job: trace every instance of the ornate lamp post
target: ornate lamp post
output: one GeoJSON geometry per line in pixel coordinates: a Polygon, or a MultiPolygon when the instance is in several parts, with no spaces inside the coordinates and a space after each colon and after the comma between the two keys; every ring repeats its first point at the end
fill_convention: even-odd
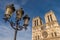
{"type": "Polygon", "coordinates": [[[14,11],[15,13],[15,9],[14,4],[10,4],[12,5],[8,5],[6,8],[6,11],[4,15],[4,18],[3,18],[5,21],[6,23],[6,21],[10,23],[11,27],[15,30],[15,33],[14,40],[16,40],[17,32],[23,30],[21,29],[25,29],[26,31],[28,24],[28,23],[30,19],[31,18],[27,16],[29,15],[26,15],[23,17],[24,14],[24,12],[23,8],[20,8],[20,9],[16,11],[16,16],[15,20],[16,18],[15,22],[11,21],[11,17],[13,13],[14,11]],[[19,21],[21,21],[22,17],[24,21],[24,22],[23,26],[21,26],[19,21]]]}

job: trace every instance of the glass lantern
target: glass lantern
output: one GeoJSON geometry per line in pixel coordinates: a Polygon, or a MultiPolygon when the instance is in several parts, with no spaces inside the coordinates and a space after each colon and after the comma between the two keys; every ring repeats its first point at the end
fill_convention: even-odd
{"type": "Polygon", "coordinates": [[[23,17],[24,23],[23,27],[24,26],[28,26],[28,23],[30,19],[31,18],[27,16],[29,15],[26,15],[23,17]]]}
{"type": "Polygon", "coordinates": [[[13,12],[15,11],[14,4],[13,4],[6,6],[5,18],[9,19],[12,15],[13,12]]]}
{"type": "Polygon", "coordinates": [[[16,11],[16,19],[19,20],[21,19],[24,14],[24,12],[22,8],[16,11]]]}

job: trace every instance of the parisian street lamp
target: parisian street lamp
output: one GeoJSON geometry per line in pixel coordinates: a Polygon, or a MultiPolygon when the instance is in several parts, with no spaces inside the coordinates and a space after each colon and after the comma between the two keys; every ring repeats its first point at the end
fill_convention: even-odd
{"type": "Polygon", "coordinates": [[[16,40],[17,32],[23,30],[21,29],[25,29],[26,31],[28,24],[28,23],[30,19],[31,18],[27,16],[29,15],[25,15],[24,17],[24,12],[23,8],[21,8],[17,10],[15,9],[14,4],[11,4],[6,6],[6,11],[4,15],[4,18],[2,18],[6,21],[4,22],[9,22],[11,26],[15,31],[14,40],[16,40]],[[13,15],[13,11],[14,13],[16,10],[16,13],[15,22],[11,21],[12,20],[11,17],[13,15]],[[21,18],[22,20],[23,18],[24,22],[23,26],[20,25],[21,18]]]}

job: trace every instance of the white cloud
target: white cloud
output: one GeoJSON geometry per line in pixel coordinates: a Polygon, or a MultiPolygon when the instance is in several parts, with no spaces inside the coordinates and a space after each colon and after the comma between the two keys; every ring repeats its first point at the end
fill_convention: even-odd
{"type": "MultiPolygon", "coordinates": [[[[3,24],[1,22],[0,24],[1,24],[3,25],[0,25],[0,40],[13,40],[14,38],[14,30],[12,28],[12,30],[9,28],[10,26],[7,27],[7,26],[3,24]]],[[[17,36],[17,40],[31,40],[31,30],[29,26],[27,31],[25,31],[23,30],[18,32],[17,36]]]]}
{"type": "Polygon", "coordinates": [[[0,9],[4,11],[5,11],[6,5],[11,4],[13,3],[17,9],[24,5],[28,3],[29,0],[19,0],[21,1],[15,0],[0,0],[0,9]]]}
{"type": "Polygon", "coordinates": [[[22,0],[22,3],[20,4],[24,5],[27,4],[28,0],[22,0]]]}
{"type": "Polygon", "coordinates": [[[0,37],[0,40],[14,40],[12,38],[8,37],[4,38],[6,37],[2,38],[4,37],[0,37]]]}
{"type": "Polygon", "coordinates": [[[17,4],[14,4],[15,8],[15,9],[19,9],[21,6],[17,4]]]}
{"type": "Polygon", "coordinates": [[[0,0],[0,9],[4,10],[5,12],[6,5],[11,4],[15,2],[15,0],[0,0]]]}

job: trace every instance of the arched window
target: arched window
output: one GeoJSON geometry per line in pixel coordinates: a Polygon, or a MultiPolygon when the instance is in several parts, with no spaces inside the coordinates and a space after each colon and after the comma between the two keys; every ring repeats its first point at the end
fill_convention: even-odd
{"type": "Polygon", "coordinates": [[[35,36],[35,40],[37,40],[37,36],[35,36]]]}
{"type": "Polygon", "coordinates": [[[48,18],[49,23],[50,21],[50,20],[49,16],[47,16],[48,18]]]}
{"type": "Polygon", "coordinates": [[[39,40],[39,34],[38,36],[38,40],[39,40]]]}
{"type": "Polygon", "coordinates": [[[54,32],[55,36],[57,36],[56,32],[54,32]]]}
{"type": "Polygon", "coordinates": [[[42,21],[40,19],[40,23],[42,26],[42,21]]]}
{"type": "Polygon", "coordinates": [[[35,35],[35,40],[39,40],[39,35],[37,35],[36,37],[35,35]]]}
{"type": "Polygon", "coordinates": [[[56,32],[50,34],[52,34],[52,37],[57,36],[56,32]]]}
{"type": "Polygon", "coordinates": [[[37,24],[38,27],[38,20],[36,20],[37,24]]]}
{"type": "Polygon", "coordinates": [[[52,37],[54,36],[53,33],[51,33],[52,37]]]}
{"type": "Polygon", "coordinates": [[[37,26],[38,26],[38,19],[34,21],[34,25],[37,26]]]}
{"type": "Polygon", "coordinates": [[[50,21],[52,21],[52,15],[50,15],[50,21]]]}
{"type": "Polygon", "coordinates": [[[36,26],[36,19],[34,22],[34,26],[36,26]]]}

